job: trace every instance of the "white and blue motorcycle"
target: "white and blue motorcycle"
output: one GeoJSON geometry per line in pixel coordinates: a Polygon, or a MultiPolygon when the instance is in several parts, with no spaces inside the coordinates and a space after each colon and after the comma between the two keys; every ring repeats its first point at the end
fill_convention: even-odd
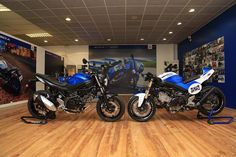
{"type": "Polygon", "coordinates": [[[171,113],[173,113],[195,109],[199,110],[199,112],[205,115],[209,115],[210,111],[214,115],[219,114],[223,110],[225,101],[225,97],[223,93],[218,87],[208,86],[204,83],[214,74],[214,70],[210,68],[203,68],[203,72],[201,76],[196,76],[187,80],[183,80],[183,78],[177,74],[173,72],[167,72],[162,74],[158,76],[148,73],[144,75],[145,81],[149,82],[147,87],[144,93],[139,93],[131,97],[129,101],[128,108],[128,112],[131,118],[137,121],[147,121],[153,117],[156,111],[156,108],[164,108],[171,113]]]}

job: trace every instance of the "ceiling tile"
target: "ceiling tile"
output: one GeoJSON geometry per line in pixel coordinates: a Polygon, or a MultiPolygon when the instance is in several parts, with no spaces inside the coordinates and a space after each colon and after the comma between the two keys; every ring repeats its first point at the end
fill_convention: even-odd
{"type": "Polygon", "coordinates": [[[189,0],[169,0],[168,3],[168,5],[172,5],[177,6],[178,5],[179,6],[183,6],[187,4],[189,0]]]}
{"type": "Polygon", "coordinates": [[[159,6],[149,6],[146,8],[145,15],[160,15],[163,9],[163,7],[159,6]]]}
{"type": "Polygon", "coordinates": [[[110,14],[125,14],[125,7],[107,7],[109,15],[110,14]]]}
{"type": "Polygon", "coordinates": [[[86,8],[70,8],[70,12],[71,11],[73,15],[89,15],[89,14],[86,8]]]}
{"type": "Polygon", "coordinates": [[[131,6],[145,6],[146,0],[127,0],[126,3],[126,4],[128,7],[131,6]]]}
{"type": "Polygon", "coordinates": [[[29,1],[22,1],[22,2],[24,5],[32,10],[35,9],[47,9],[45,5],[44,5],[38,0],[33,0],[29,1]]]}
{"type": "Polygon", "coordinates": [[[83,4],[83,0],[62,0],[66,6],[70,8],[79,7],[85,7],[84,2],[83,4]]]}
{"type": "Polygon", "coordinates": [[[105,7],[104,0],[83,0],[85,3],[87,7],[105,7]]]}
{"type": "Polygon", "coordinates": [[[129,15],[142,15],[144,11],[144,7],[127,7],[127,9],[126,14],[129,15]]]}
{"type": "Polygon", "coordinates": [[[62,2],[58,0],[41,0],[41,2],[49,8],[64,8],[64,6],[62,2]]]}
{"type": "Polygon", "coordinates": [[[70,13],[68,9],[51,9],[54,14],[58,16],[65,15],[70,15],[70,13]]]}
{"type": "Polygon", "coordinates": [[[88,8],[91,14],[94,15],[102,15],[107,14],[106,7],[91,7],[89,8],[88,8]]]}
{"type": "Polygon", "coordinates": [[[162,5],[162,6],[166,4],[168,1],[166,0],[148,0],[148,6],[153,5],[162,5]]]}
{"type": "Polygon", "coordinates": [[[107,6],[119,6],[124,7],[125,5],[125,0],[105,0],[107,6]]]}
{"type": "Polygon", "coordinates": [[[184,8],[182,7],[176,7],[168,6],[170,7],[166,7],[164,11],[164,14],[176,14],[180,13],[180,11],[184,8]]]}
{"type": "Polygon", "coordinates": [[[51,17],[55,15],[48,9],[44,9],[42,10],[34,10],[33,12],[39,16],[44,17],[51,17]]]}

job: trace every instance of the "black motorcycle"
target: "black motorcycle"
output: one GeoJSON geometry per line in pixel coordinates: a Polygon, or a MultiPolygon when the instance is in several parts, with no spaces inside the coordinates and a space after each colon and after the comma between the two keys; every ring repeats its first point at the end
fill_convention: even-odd
{"type": "Polygon", "coordinates": [[[28,109],[31,114],[36,118],[42,119],[45,118],[56,119],[56,111],[60,110],[65,111],[71,113],[80,113],[84,111],[88,106],[91,101],[96,98],[98,99],[96,107],[97,112],[100,118],[105,121],[110,121],[110,122],[118,120],[123,116],[125,109],[124,103],[121,100],[118,95],[110,93],[106,90],[104,71],[106,70],[106,66],[103,66],[102,70],[98,71],[94,70],[86,74],[84,73],[78,73],[69,78],[70,79],[63,83],[58,82],[56,79],[54,80],[48,76],[40,74],[36,74],[36,79],[30,82],[39,81],[46,85],[45,90],[42,90],[34,92],[33,93],[28,102],[28,109]],[[70,83],[76,83],[73,85],[70,83]]]}
{"type": "Polygon", "coordinates": [[[20,72],[17,68],[13,68],[9,70],[10,69],[4,69],[0,68],[0,77],[3,81],[2,86],[3,89],[9,93],[13,94],[14,95],[19,95],[21,91],[21,82],[23,78],[23,77],[20,72]]]}

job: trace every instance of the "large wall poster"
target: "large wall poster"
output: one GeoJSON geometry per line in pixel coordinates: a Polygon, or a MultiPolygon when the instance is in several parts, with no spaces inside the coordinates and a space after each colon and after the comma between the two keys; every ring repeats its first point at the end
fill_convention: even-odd
{"type": "Polygon", "coordinates": [[[25,89],[27,88],[25,86],[28,80],[32,78],[36,70],[36,47],[29,44],[21,41],[0,33],[0,104],[4,104],[28,99],[28,97],[29,91],[25,89]],[[14,68],[15,69],[15,73],[11,73],[11,72],[14,68]]]}
{"type": "Polygon", "coordinates": [[[45,74],[48,75],[53,76],[51,77],[56,77],[56,78],[64,73],[64,59],[62,57],[50,52],[46,51],[45,52],[45,74]]]}
{"type": "Polygon", "coordinates": [[[184,57],[184,67],[185,71],[184,72],[184,76],[187,78],[192,76],[193,75],[198,75],[202,73],[202,67],[207,66],[213,68],[215,71],[213,78],[212,76],[212,81],[215,82],[224,83],[225,81],[225,68],[224,49],[224,37],[221,37],[213,41],[203,45],[191,51],[186,53],[184,57]]]}
{"type": "Polygon", "coordinates": [[[92,46],[89,46],[89,64],[90,68],[98,68],[105,63],[110,67],[106,73],[108,77],[109,83],[110,84],[109,89],[111,92],[123,94],[128,94],[136,92],[139,87],[145,85],[145,81],[141,75],[141,73],[145,73],[150,72],[156,75],[156,45],[149,46],[147,45],[96,45],[92,46]]]}

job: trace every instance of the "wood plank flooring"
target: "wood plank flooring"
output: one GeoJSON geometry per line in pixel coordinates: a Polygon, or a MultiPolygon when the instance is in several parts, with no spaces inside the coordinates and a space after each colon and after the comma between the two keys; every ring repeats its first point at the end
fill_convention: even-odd
{"type": "MultiPolygon", "coordinates": [[[[101,121],[97,115],[95,109],[95,105],[82,114],[78,115],[71,115],[63,112],[57,113],[57,119],[52,121],[45,125],[37,125],[25,124],[19,118],[24,115],[29,115],[25,104],[5,109],[0,109],[0,157],[13,157],[17,156],[26,157],[86,157],[123,157],[127,156],[132,157],[219,157],[223,156],[228,157],[236,157],[236,122],[229,125],[208,125],[205,120],[196,120],[196,111],[186,112],[172,115],[163,110],[159,110],[151,121],[144,123],[135,122],[128,116],[127,112],[121,120],[113,123],[101,121]]],[[[236,110],[225,109],[221,115],[231,115],[236,117],[236,110]]]]}

